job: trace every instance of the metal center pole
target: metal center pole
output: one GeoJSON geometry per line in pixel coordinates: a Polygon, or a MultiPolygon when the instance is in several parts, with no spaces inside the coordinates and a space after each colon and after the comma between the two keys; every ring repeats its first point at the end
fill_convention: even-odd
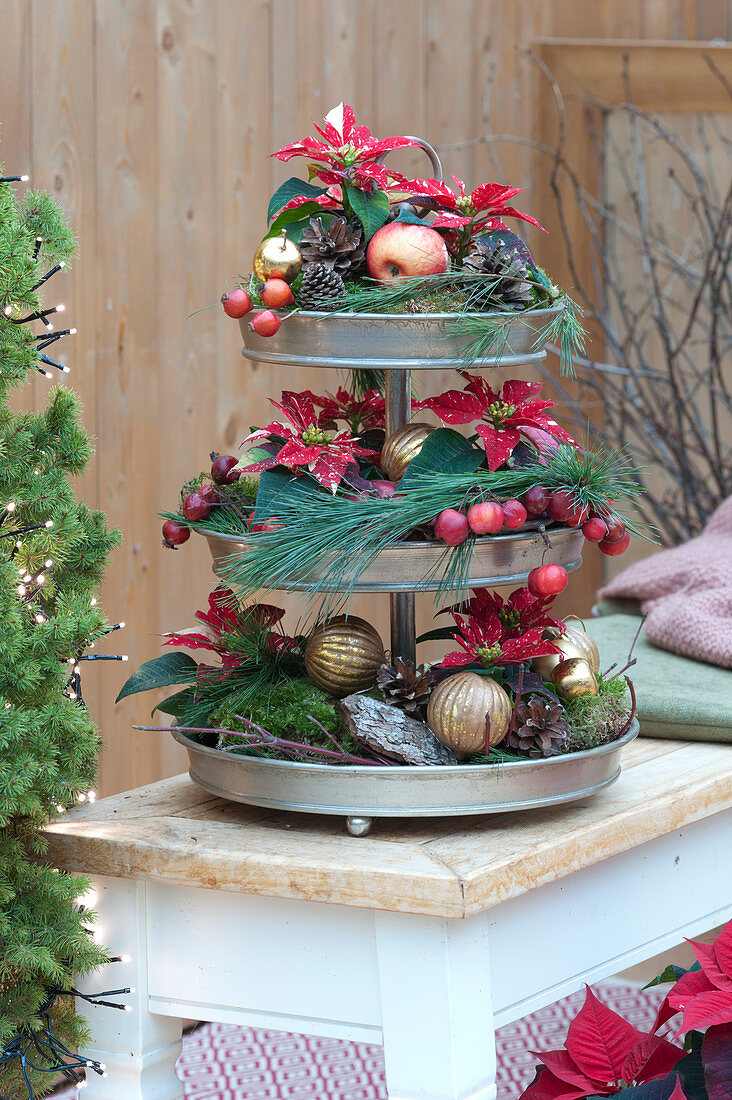
{"type": "MultiPolygon", "coordinates": [[[[392,660],[397,656],[414,662],[416,658],[415,599],[414,592],[395,592],[390,594],[391,650],[392,660]]],[[[411,414],[411,376],[409,370],[386,370],[385,375],[385,423],[387,439],[398,429],[409,421],[411,414]]]]}

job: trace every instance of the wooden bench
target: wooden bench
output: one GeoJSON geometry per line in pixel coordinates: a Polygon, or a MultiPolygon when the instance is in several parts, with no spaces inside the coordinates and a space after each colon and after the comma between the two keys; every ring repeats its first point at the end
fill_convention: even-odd
{"type": "Polygon", "coordinates": [[[128,1013],[84,1006],[94,1038],[90,1054],[109,1065],[106,1080],[91,1074],[86,1096],[108,1100],[180,1100],[183,1088],[174,1073],[183,1019],[192,1018],[383,1043],[390,1100],[493,1100],[495,1093],[494,1029],[593,982],[732,918],[732,746],[641,739],[627,749],[619,782],[594,798],[556,809],[481,818],[377,822],[368,838],[346,837],[340,819],[270,812],[213,799],[182,776],[78,808],[48,828],[49,855],[55,866],[94,876],[99,935],[113,953],[131,958],[91,977],[84,989],[135,986],[128,1013]]]}

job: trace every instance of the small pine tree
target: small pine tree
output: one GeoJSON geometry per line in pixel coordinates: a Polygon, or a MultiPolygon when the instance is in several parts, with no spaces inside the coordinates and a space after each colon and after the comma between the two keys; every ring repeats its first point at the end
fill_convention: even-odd
{"type": "MultiPolygon", "coordinates": [[[[63,808],[71,807],[94,782],[100,741],[82,701],[73,662],[105,631],[105,622],[93,596],[118,533],[108,530],[102,513],[92,511],[75,499],[68,478],[81,474],[91,457],[91,443],[79,420],[77,396],[62,387],[51,388],[46,408],[40,413],[12,412],[8,398],[41,366],[38,344],[53,333],[29,317],[41,308],[38,284],[52,267],[70,258],[75,244],[60,211],[48,194],[31,190],[21,201],[8,181],[0,180],[0,1075],[0,1092],[13,1100],[43,1094],[54,1082],[54,1075],[23,1067],[17,1051],[42,1033],[41,1007],[53,1001],[53,990],[70,990],[74,974],[87,974],[105,960],[104,952],[83,927],[90,917],[77,900],[88,888],[83,881],[44,865],[42,828],[63,808]]],[[[59,996],[52,1011],[53,1033],[70,1048],[85,1038],[70,997],[59,996]]],[[[61,1061],[33,1047],[28,1060],[43,1069],[61,1061]]]]}

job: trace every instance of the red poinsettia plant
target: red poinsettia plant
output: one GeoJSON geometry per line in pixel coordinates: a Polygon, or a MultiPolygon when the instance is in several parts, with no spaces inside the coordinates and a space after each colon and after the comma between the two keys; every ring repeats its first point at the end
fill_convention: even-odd
{"type": "Polygon", "coordinates": [[[516,380],[506,381],[500,391],[495,391],[483,377],[460,371],[467,384],[463,391],[451,390],[415,403],[417,408],[432,410],[445,424],[456,425],[477,422],[476,431],[485,446],[487,466],[493,472],[507,461],[520,441],[522,433],[535,440],[534,432],[538,431],[550,439],[578,446],[574,440],[547,412],[556,402],[538,397],[542,388],[541,383],[516,380]]]}
{"type": "Polygon", "coordinates": [[[307,395],[316,407],[320,409],[319,423],[324,427],[339,421],[344,421],[353,435],[358,435],[363,432],[385,428],[385,397],[376,389],[369,389],[360,397],[339,386],[335,395],[328,393],[321,397],[306,391],[307,395]]]}
{"type": "Polygon", "coordinates": [[[379,452],[362,446],[348,431],[332,432],[322,426],[334,418],[323,411],[317,413],[313,397],[307,390],[301,393],[283,391],[280,402],[268,400],[285,415],[289,423],[273,422],[251,433],[243,442],[267,440],[268,457],[248,465],[238,465],[244,473],[256,473],[272,469],[276,466],[285,466],[293,471],[307,470],[317,482],[335,493],[350,466],[358,474],[358,457],[374,461],[378,460],[379,452]]]}
{"type": "Polygon", "coordinates": [[[563,1049],[538,1054],[541,1062],[535,1079],[522,1095],[521,1100],[570,1100],[620,1094],[628,1100],[729,1100],[732,1095],[732,920],[726,924],[712,943],[689,941],[698,961],[689,971],[670,965],[651,985],[675,982],[660,1007],[651,1032],[641,1032],[606,1006],[588,989],[584,1006],[570,1025],[563,1049]],[[671,1041],[658,1035],[658,1029],[682,1012],[681,1022],[671,1041]],[[683,1048],[678,1042],[680,1035],[686,1036],[683,1048]]]}
{"type": "Polygon", "coordinates": [[[562,634],[565,623],[550,616],[553,598],[538,598],[525,587],[513,591],[505,602],[499,594],[486,589],[474,589],[471,599],[442,610],[439,614],[448,613],[453,617],[456,629],[449,632],[461,648],[446,655],[438,667],[449,668],[476,665],[486,668],[529,662],[534,658],[561,652],[551,640],[543,638],[544,631],[550,626],[562,634]]]}

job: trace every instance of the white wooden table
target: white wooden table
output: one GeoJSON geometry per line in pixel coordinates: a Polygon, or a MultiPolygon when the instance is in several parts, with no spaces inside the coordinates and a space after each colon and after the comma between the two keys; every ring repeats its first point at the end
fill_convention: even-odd
{"type": "Polygon", "coordinates": [[[183,776],[79,808],[48,829],[50,859],[61,868],[94,875],[101,938],[113,953],[131,957],[90,978],[86,990],[132,985],[131,1012],[86,1008],[94,1038],[91,1055],[108,1064],[108,1078],[89,1077],[88,1100],[179,1100],[183,1089],[173,1070],[180,1050],[182,1019],[190,1018],[383,1043],[390,1100],[493,1100],[495,1093],[495,1028],[732,917],[732,746],[645,740],[626,749],[622,779],[600,796],[565,808],[483,818],[379,822],[365,839],[348,837],[340,819],[274,813],[212,799],[183,776]]]}

